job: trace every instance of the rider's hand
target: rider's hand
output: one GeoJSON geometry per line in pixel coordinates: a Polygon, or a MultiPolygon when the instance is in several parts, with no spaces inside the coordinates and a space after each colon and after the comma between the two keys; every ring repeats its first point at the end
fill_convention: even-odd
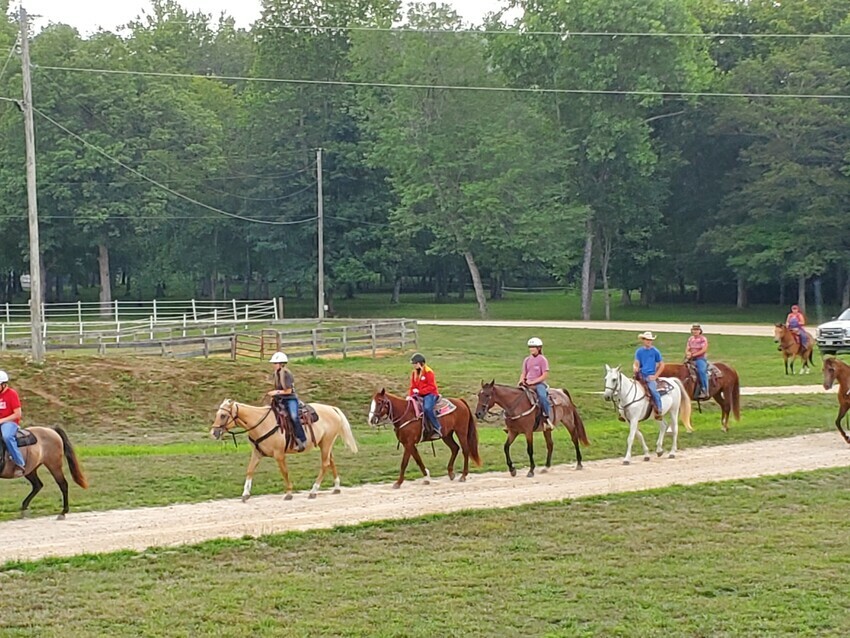
{"type": "Polygon", "coordinates": [[[419,389],[414,389],[412,393],[414,395],[419,395],[420,392],[419,389]]]}

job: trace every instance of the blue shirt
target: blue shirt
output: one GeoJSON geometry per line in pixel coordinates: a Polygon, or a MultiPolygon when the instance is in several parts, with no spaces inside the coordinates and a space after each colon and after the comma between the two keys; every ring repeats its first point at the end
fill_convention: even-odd
{"type": "Polygon", "coordinates": [[[639,364],[640,375],[645,379],[651,375],[656,374],[657,366],[662,360],[662,356],[659,350],[653,346],[649,348],[641,346],[636,350],[635,357],[639,364]]]}

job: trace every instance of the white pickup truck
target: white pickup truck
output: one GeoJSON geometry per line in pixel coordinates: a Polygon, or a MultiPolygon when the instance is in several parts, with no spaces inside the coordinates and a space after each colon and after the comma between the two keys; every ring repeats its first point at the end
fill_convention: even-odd
{"type": "Polygon", "coordinates": [[[816,340],[820,350],[823,355],[836,354],[842,352],[850,352],[850,308],[847,308],[836,318],[817,327],[816,340]]]}

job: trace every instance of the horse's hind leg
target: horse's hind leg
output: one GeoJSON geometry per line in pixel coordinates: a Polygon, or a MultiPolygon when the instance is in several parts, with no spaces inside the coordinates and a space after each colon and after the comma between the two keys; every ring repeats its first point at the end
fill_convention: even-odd
{"type": "Polygon", "coordinates": [[[330,467],[334,477],[334,487],[332,493],[334,494],[338,494],[341,492],[340,483],[340,476],[338,470],[336,466],[334,457],[332,449],[329,455],[329,459],[330,467]]]}
{"type": "Polygon", "coordinates": [[[285,484],[286,490],[284,500],[291,500],[293,497],[293,485],[290,478],[284,452],[279,452],[275,459],[278,465],[280,472],[285,484]]]}
{"type": "Polygon", "coordinates": [[[43,484],[37,474],[37,470],[35,470],[24,477],[30,482],[32,487],[31,491],[23,501],[21,507],[21,515],[24,516],[33,498],[40,492],[43,487],[43,484]]]}
{"type": "Polygon", "coordinates": [[[325,474],[330,465],[329,459],[331,448],[330,446],[323,446],[320,448],[321,460],[321,466],[317,477],[307,498],[313,499],[316,498],[325,474]]]}
{"type": "Polygon", "coordinates": [[[467,438],[468,430],[467,433],[462,434],[458,434],[460,445],[464,460],[463,469],[460,480],[462,482],[466,481],[469,469],[469,460],[470,452],[467,438]]]}
{"type": "Polygon", "coordinates": [[[529,429],[525,434],[526,439],[527,443],[527,451],[529,458],[530,468],[527,474],[529,478],[534,476],[535,464],[533,454],[533,430],[529,429]]]}
{"type": "Polygon", "coordinates": [[[508,432],[508,436],[504,445],[504,451],[508,468],[511,476],[514,477],[516,476],[516,470],[512,462],[510,454],[510,448],[517,436],[516,432],[509,430],[508,432]]]}
{"type": "Polygon", "coordinates": [[[550,467],[551,469],[552,461],[553,449],[553,445],[552,430],[544,430],[543,433],[547,448],[547,455],[545,467],[541,469],[541,473],[546,473],[550,467]]]}
{"type": "Polygon", "coordinates": [[[846,404],[841,404],[839,412],[835,422],[836,427],[846,442],[850,445],[850,437],[844,430],[841,425],[841,421],[850,408],[850,403],[846,404]]]}
{"type": "Polygon", "coordinates": [[[68,483],[64,475],[61,464],[62,460],[61,457],[56,465],[50,464],[51,465],[45,464],[59,487],[63,498],[63,509],[61,514],[56,518],[60,520],[64,519],[69,510],[68,499],[68,483]]]}
{"type": "MultiPolygon", "coordinates": [[[[454,468],[454,464],[460,448],[453,438],[452,433],[450,433],[442,439],[450,449],[451,453],[447,466],[447,471],[449,479],[453,481],[455,476],[454,468]]],[[[466,474],[466,466],[464,469],[464,478],[466,474]]]]}

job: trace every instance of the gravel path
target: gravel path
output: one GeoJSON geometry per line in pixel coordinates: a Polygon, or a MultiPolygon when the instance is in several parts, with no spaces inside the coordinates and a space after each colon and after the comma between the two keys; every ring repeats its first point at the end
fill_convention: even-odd
{"type": "MultiPolygon", "coordinates": [[[[641,322],[601,321],[542,321],[456,320],[424,320],[418,320],[419,325],[448,326],[513,327],[518,328],[556,328],[631,331],[639,333],[645,330],[666,333],[690,333],[691,323],[641,322]]],[[[742,336],[773,337],[774,331],[774,325],[744,324],[702,323],[703,330],[707,334],[742,336]]]]}

